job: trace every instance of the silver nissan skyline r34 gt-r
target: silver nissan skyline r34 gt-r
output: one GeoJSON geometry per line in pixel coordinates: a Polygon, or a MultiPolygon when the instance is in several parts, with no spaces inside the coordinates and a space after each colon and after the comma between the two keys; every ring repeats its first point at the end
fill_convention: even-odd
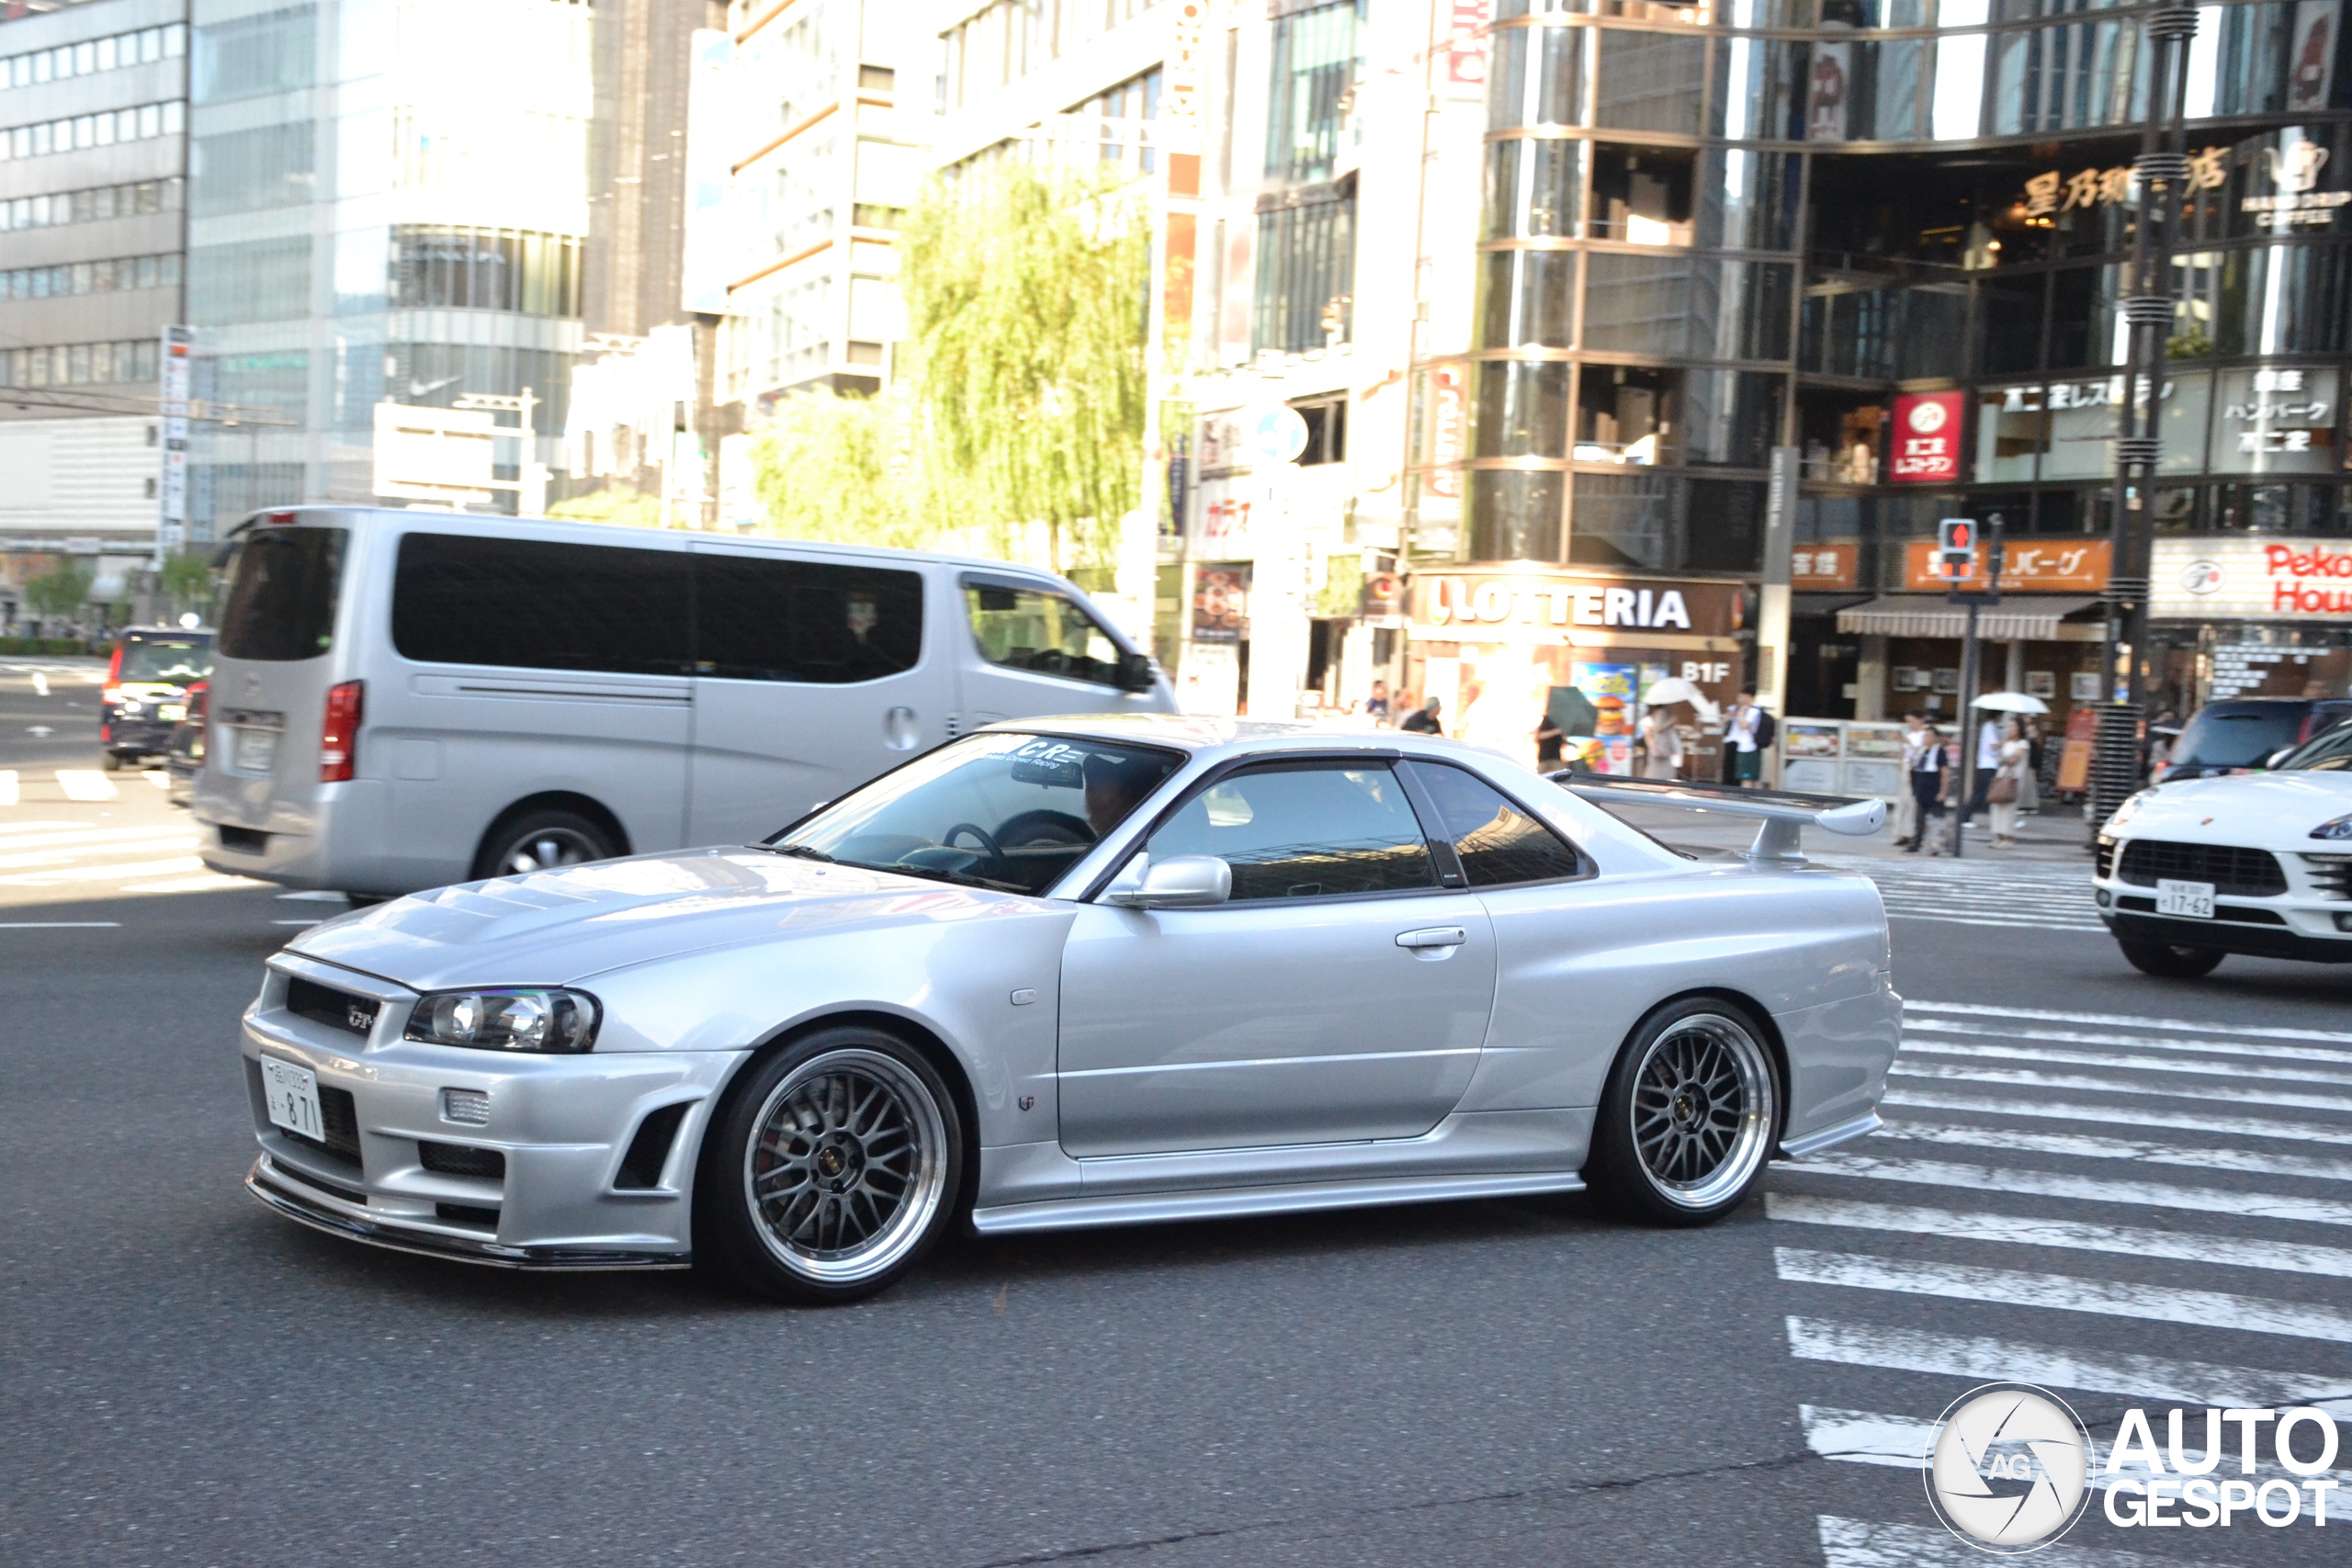
{"type": "Polygon", "coordinates": [[[809,1303],[868,1294],[901,1274],[952,1224],[990,1233],[1592,1189],[1626,1216],[1673,1226],[1707,1223],[1743,1201],[1772,1156],[1799,1156],[1869,1133],[1900,1033],[1884,913],[1871,882],[1801,860],[1800,826],[1869,832],[1883,807],[1543,777],[1485,750],[1420,737],[1139,714],[995,726],[944,746],[819,809],[763,844],[640,856],[446,887],[359,911],[307,931],[274,959],[243,1023],[243,1052],[261,1151],[248,1187],[280,1213],[335,1235],[419,1253],[533,1268],[710,1267],[761,1292],[809,1303]],[[1748,854],[1688,855],[1623,824],[1577,793],[1699,803],[1763,819],[1748,854]]]}

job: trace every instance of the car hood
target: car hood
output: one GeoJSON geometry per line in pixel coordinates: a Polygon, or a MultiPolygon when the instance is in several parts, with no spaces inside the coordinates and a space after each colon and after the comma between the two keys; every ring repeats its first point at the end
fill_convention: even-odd
{"type": "Polygon", "coordinates": [[[744,847],[648,855],[439,888],[393,900],[314,927],[289,943],[289,951],[418,989],[572,983],[612,969],[751,941],[1026,913],[1038,907],[1035,899],[889,873],[814,863],[744,847]]]}
{"type": "Polygon", "coordinates": [[[2310,840],[2309,833],[2322,823],[2352,811],[2352,772],[2295,770],[2210,777],[2162,784],[2143,794],[2132,816],[2116,830],[2120,836],[2294,850],[2328,850],[2328,842],[2310,840]]]}

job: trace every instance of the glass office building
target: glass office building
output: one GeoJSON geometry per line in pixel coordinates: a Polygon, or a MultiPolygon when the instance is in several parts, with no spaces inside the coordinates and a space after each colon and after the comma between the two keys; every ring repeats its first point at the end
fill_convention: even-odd
{"type": "Polygon", "coordinates": [[[191,535],[201,540],[254,508],[300,500],[370,501],[375,406],[380,401],[446,407],[464,394],[535,395],[540,461],[551,461],[565,423],[569,373],[581,344],[581,259],[588,225],[586,137],[593,95],[588,6],[568,0],[193,0],[187,319],[198,330],[194,393],[235,416],[198,425],[191,468],[191,535]]]}
{"type": "MultiPolygon", "coordinates": [[[[2120,273],[2130,249],[2147,47],[2138,9],[2070,0],[1723,0],[1686,6],[1632,0],[1498,0],[1492,37],[1477,339],[1465,363],[1426,367],[1424,389],[1463,388],[1468,442],[1422,445],[1421,491],[1464,496],[1455,561],[1542,563],[1586,571],[1762,580],[1769,464],[1781,446],[1799,466],[1787,711],[1844,716],[1894,709],[1948,657],[1885,643],[1923,625],[1871,620],[1862,603],[1927,590],[1918,570],[1937,517],[1999,513],[2040,574],[2015,586],[2077,599],[2043,607],[2071,626],[2094,619],[2104,574],[2121,347],[2120,273]],[[1894,414],[1926,394],[1962,423],[1941,465],[1904,464],[1894,414]]],[[[2191,201],[2180,239],[2155,525],[2161,536],[2351,532],[2341,412],[2352,341],[2352,61],[2336,0],[2203,6],[2189,56],[2191,201]]]]}

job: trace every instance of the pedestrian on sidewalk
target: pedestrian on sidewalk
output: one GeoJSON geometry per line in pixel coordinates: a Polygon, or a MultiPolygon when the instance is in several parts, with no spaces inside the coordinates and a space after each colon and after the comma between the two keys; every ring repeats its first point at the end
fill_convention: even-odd
{"type": "Polygon", "coordinates": [[[2002,735],[2000,721],[1987,716],[1978,726],[1974,769],[1967,802],[1959,818],[1959,828],[1964,829],[1986,805],[1992,778],[1998,766],[2002,735]]]}
{"type": "Polygon", "coordinates": [[[2005,722],[1987,796],[1992,824],[1992,846],[1996,849],[2015,848],[2021,797],[2025,787],[2030,750],[2018,720],[2012,718],[2005,722]]]}
{"type": "Polygon", "coordinates": [[[1726,781],[1743,788],[1751,787],[1760,780],[1764,755],[1770,750],[1776,738],[1776,723],[1772,716],[1758,705],[1755,692],[1742,691],[1726,715],[1724,733],[1726,770],[1726,781]]]}
{"type": "Polygon", "coordinates": [[[1442,700],[1432,694],[1428,699],[1425,705],[1408,714],[1398,726],[1399,730],[1443,737],[1441,716],[1442,700]]]}
{"type": "MultiPolygon", "coordinates": [[[[1926,727],[1926,738],[1911,763],[1908,776],[1918,828],[1905,846],[1906,852],[1917,852],[1932,831],[1939,831],[1943,815],[1943,803],[1948,788],[1950,750],[1938,729],[1932,725],[1926,727]]],[[[1941,854],[1939,843],[1930,852],[1941,854]]]]}
{"type": "Polygon", "coordinates": [[[1678,779],[1684,754],[1681,739],[1672,714],[1667,706],[1651,707],[1643,717],[1640,728],[1644,756],[1641,776],[1652,780],[1673,781],[1678,779]]]}
{"type": "Polygon", "coordinates": [[[1896,845],[1908,851],[1917,847],[1923,818],[1911,785],[1910,777],[1917,766],[1920,751],[1930,743],[1931,734],[1927,726],[1924,713],[1915,710],[1905,716],[1905,729],[1903,739],[1902,763],[1904,784],[1895,803],[1894,835],[1896,845]]]}

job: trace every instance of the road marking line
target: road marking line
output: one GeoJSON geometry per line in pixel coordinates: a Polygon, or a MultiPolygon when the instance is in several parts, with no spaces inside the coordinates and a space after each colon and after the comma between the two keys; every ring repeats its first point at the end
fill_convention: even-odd
{"type": "Polygon", "coordinates": [[[1999,1028],[1931,1018],[1905,1020],[1905,1038],[1915,1032],[1925,1032],[1939,1037],[1949,1035],[2081,1044],[2124,1046],[2180,1053],[2196,1053],[2261,1059],[2352,1064],[2352,1049],[2320,1045],[2166,1038],[2159,1036],[2098,1033],[2077,1031],[1999,1028]]]}
{"type": "Polygon", "coordinates": [[[345,902],[347,895],[338,891],[316,890],[279,892],[275,897],[281,901],[322,902],[345,902]]]}
{"type": "MultiPolygon", "coordinates": [[[[1800,1415],[1809,1450],[1826,1459],[1919,1471],[1940,1424],[1933,1419],[1800,1404],[1800,1415]]],[[[2118,1471],[2109,1472],[2110,1447],[2093,1436],[2087,1483],[2103,1491],[2121,1481],[2144,1483],[2154,1472],[2136,1450],[2126,1456],[2118,1471]]],[[[2250,1474],[2257,1485],[2264,1480],[2300,1481],[2273,1460],[2258,1460],[2250,1474]]],[[[2223,1445],[2220,1459],[2228,1462],[2219,1472],[2224,1476],[2245,1476],[2239,1455],[2230,1444],[2223,1445]]],[[[2318,1478],[2338,1479],[2338,1486],[2352,1481],[2352,1472],[2321,1472],[2318,1478]]],[[[2207,1450],[2184,1445],[2184,1456],[2193,1454],[2200,1463],[2207,1450]]],[[[2308,1495],[2299,1490],[2299,1505],[2308,1506],[2308,1495]]]]}
{"type": "Polygon", "coordinates": [[[46,832],[0,830],[0,852],[26,849],[52,849],[70,846],[100,846],[125,840],[150,839],[169,834],[196,839],[183,825],[168,822],[140,827],[100,828],[79,822],[43,824],[46,832]]]}
{"type": "MultiPolygon", "coordinates": [[[[1985,1556],[1949,1531],[1931,1527],[1873,1523],[1822,1514],[1816,1517],[1825,1568],[1982,1568],[1985,1556]]],[[[2127,1551],[2075,1545],[2062,1541],[2036,1550],[2032,1559],[2038,1568],[2175,1568],[2179,1559],[2147,1555],[2127,1551]]],[[[2225,1568],[2220,1560],[2199,1555],[2207,1568],[2225,1568]]]]}
{"type": "Polygon", "coordinates": [[[1973,919],[1947,915],[1908,911],[1890,908],[1886,912],[1890,919],[1917,919],[2010,930],[2031,929],[2105,934],[2106,928],[2097,923],[2086,924],[2018,919],[1973,919]]]}
{"type": "Polygon", "coordinates": [[[201,874],[172,880],[124,886],[119,891],[128,894],[190,892],[220,888],[265,886],[269,885],[254,879],[208,871],[201,874]]]}
{"type": "MultiPolygon", "coordinates": [[[[10,836],[62,829],[82,829],[91,826],[86,821],[67,819],[51,819],[5,823],[0,823],[0,842],[11,841],[10,836]]],[[[126,829],[130,831],[146,831],[152,829],[126,829]]]]}
{"type": "Polygon", "coordinates": [[[2225,1267],[2352,1279],[2352,1249],[2162,1231],[2144,1227],[2097,1225],[2076,1222],[1939,1208],[1884,1204],[1768,1190],[1765,1210],[1776,1221],[2025,1246],[2045,1246],[2080,1251],[2167,1258],[2225,1267]]]}
{"type": "Polygon", "coordinates": [[[0,923],[0,930],[107,929],[118,929],[121,923],[115,921],[13,921],[0,923]]]}
{"type": "Polygon", "coordinates": [[[14,770],[0,770],[0,807],[13,807],[18,805],[20,801],[18,773],[14,770]]]}
{"type": "Polygon", "coordinates": [[[2224,1063],[2143,1057],[2127,1053],[2113,1053],[2049,1046],[2017,1046],[1971,1043],[1937,1038],[1916,1039],[1906,1034],[1900,1048],[1906,1054],[1928,1054],[1981,1059],[2042,1062],[2066,1066],[2111,1067],[2120,1070],[2248,1079],[2258,1081],[2352,1085],[2352,1070],[2332,1071],[2322,1067],[2272,1068],[2224,1063]]]}
{"type": "Polygon", "coordinates": [[[118,793],[114,784],[98,770],[62,769],[55,771],[55,778],[60,787],[69,799],[84,802],[101,802],[116,799],[118,793]]]}
{"type": "Polygon", "coordinates": [[[2339,1182],[2352,1181],[2352,1161],[2259,1151],[2188,1146],[2097,1135],[2043,1133],[2026,1130],[1937,1123],[1899,1119],[1886,1123],[1877,1136],[1891,1140],[2051,1154],[2087,1159],[2109,1159],[2339,1182]]]}
{"type": "Polygon", "coordinates": [[[2018,1069],[1987,1068],[1939,1063],[1911,1063],[1899,1059],[1888,1068],[1889,1076],[2097,1092],[2143,1098],[2176,1098],[2310,1110],[2352,1111],[2352,1098],[2284,1092],[2205,1084],[2172,1087],[2123,1085],[2108,1078],[2018,1069]]]}
{"type": "Polygon", "coordinates": [[[2340,1419],[2352,1418],[2352,1373],[2274,1371],[2097,1350],[2076,1350],[2032,1342],[1942,1334],[1790,1314],[1784,1321],[1792,1355],[1801,1359],[1992,1381],[2021,1381],[2049,1387],[2127,1395],[2186,1405],[2239,1408],[2314,1404],[2340,1419]]]}
{"type": "Polygon", "coordinates": [[[171,776],[168,771],[161,769],[142,770],[142,775],[150,784],[159,790],[167,792],[171,784],[171,776]]]}
{"type": "Polygon", "coordinates": [[[0,876],[0,886],[43,886],[79,882],[95,882],[124,877],[159,876],[203,869],[203,862],[196,855],[130,864],[86,866],[0,876]]]}
{"type": "Polygon", "coordinates": [[[1788,1247],[1775,1247],[1776,1272],[1782,1281],[1860,1289],[2222,1329],[2352,1344],[2352,1314],[2331,1307],[2218,1292],[2081,1278],[2034,1271],[1788,1247]]]}
{"type": "Polygon", "coordinates": [[[1812,1157],[1788,1170],[1849,1178],[2202,1212],[2312,1224],[2352,1226],[2352,1203],[2283,1193],[2268,1193],[2082,1177],[2071,1173],[2016,1168],[1893,1158],[1832,1152],[1812,1157]]]}
{"type": "Polygon", "coordinates": [[[30,675],[31,682],[36,694],[43,697],[50,695],[50,686],[46,674],[40,671],[33,671],[30,675]]]}
{"type": "Polygon", "coordinates": [[[1918,1000],[1906,998],[1904,1010],[2026,1019],[2044,1021],[2113,1025],[2143,1029],[2154,1028],[2278,1039],[2352,1043],[2352,1032],[2260,1026],[2239,1026],[2199,1021],[1918,1000]]]}
{"type": "Polygon", "coordinates": [[[1882,1100],[1883,1107],[1971,1111],[2023,1117],[2171,1129],[2296,1141],[2352,1144],[2352,1128],[2248,1117],[2216,1116],[2159,1111],[2126,1105],[2098,1106],[2041,1099],[2016,1100],[1923,1089],[1890,1089],[1882,1100]]]}
{"type": "Polygon", "coordinates": [[[97,855],[134,852],[179,848],[194,848],[198,841],[198,836],[185,833],[164,833],[119,842],[74,848],[46,849],[20,853],[0,854],[0,867],[21,867],[75,863],[97,855]]]}

